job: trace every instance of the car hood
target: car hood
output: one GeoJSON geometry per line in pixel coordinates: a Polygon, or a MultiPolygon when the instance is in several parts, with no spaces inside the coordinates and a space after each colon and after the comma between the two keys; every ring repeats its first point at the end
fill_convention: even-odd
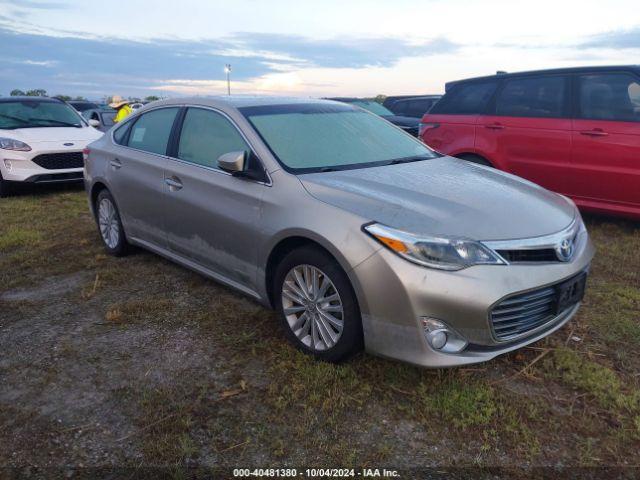
{"type": "Polygon", "coordinates": [[[18,140],[26,143],[30,145],[35,144],[55,142],[60,143],[77,141],[87,143],[95,140],[101,137],[102,133],[91,127],[85,127],[81,128],[73,127],[46,127],[42,128],[29,128],[6,130],[0,130],[0,135],[18,140]]]}
{"type": "Polygon", "coordinates": [[[449,157],[441,157],[436,159],[404,164],[331,172],[306,174],[299,177],[306,190],[314,197],[324,202],[352,212],[366,219],[417,234],[462,237],[478,240],[501,240],[536,237],[557,232],[568,226],[576,216],[576,209],[568,199],[513,175],[449,157]]]}
{"type": "Polygon", "coordinates": [[[382,117],[396,125],[404,127],[418,127],[420,119],[416,118],[403,116],[393,115],[387,115],[382,117]]]}

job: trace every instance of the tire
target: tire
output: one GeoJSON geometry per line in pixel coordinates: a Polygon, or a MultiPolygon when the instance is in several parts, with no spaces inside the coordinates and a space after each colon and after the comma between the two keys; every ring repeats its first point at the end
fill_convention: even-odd
{"type": "Polygon", "coordinates": [[[4,198],[9,196],[13,194],[14,190],[14,186],[9,182],[3,179],[1,172],[0,174],[0,198],[4,198]]]}
{"type": "Polygon", "coordinates": [[[129,252],[130,246],[127,241],[117,206],[112,196],[108,190],[104,189],[98,194],[94,207],[96,215],[96,220],[98,232],[106,250],[110,255],[117,256],[124,256],[129,252]]]}
{"type": "Polygon", "coordinates": [[[363,342],[361,317],[356,297],[348,277],[337,261],[326,252],[318,247],[306,246],[294,250],[287,254],[276,268],[274,279],[275,304],[285,335],[300,350],[321,360],[334,363],[339,362],[362,350],[363,342]],[[304,292],[300,292],[304,283],[309,287],[315,274],[317,281],[316,293],[320,294],[324,290],[321,298],[329,300],[324,302],[315,302],[311,287],[304,292]]]}
{"type": "Polygon", "coordinates": [[[456,158],[481,165],[489,167],[493,167],[486,159],[478,155],[472,154],[462,154],[456,157],[456,158]]]}

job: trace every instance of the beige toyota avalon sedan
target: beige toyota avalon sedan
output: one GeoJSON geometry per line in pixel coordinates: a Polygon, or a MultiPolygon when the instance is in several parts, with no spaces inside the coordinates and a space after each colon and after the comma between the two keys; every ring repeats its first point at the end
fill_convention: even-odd
{"type": "Polygon", "coordinates": [[[549,335],[568,321],[577,311],[584,294],[589,265],[594,251],[578,210],[570,200],[510,174],[438,154],[382,118],[351,105],[329,101],[291,98],[229,97],[166,100],[147,105],[85,150],[85,183],[104,246],[113,255],[123,255],[131,244],[142,247],[234,288],[277,310],[288,339],[303,351],[329,361],[338,361],[363,348],[372,353],[432,368],[485,361],[549,335]]]}

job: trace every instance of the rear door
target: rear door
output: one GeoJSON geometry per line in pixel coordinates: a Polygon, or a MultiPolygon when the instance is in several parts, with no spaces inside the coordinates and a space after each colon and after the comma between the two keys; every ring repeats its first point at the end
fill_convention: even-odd
{"type": "Polygon", "coordinates": [[[428,145],[437,151],[450,155],[455,155],[462,152],[474,152],[476,122],[481,114],[485,111],[497,88],[498,80],[486,80],[461,83],[452,87],[442,99],[434,105],[429,112],[422,117],[421,133],[420,138],[428,145]]]}
{"type": "MultiPolygon", "coordinates": [[[[263,183],[234,176],[218,168],[217,161],[220,155],[234,151],[253,152],[248,143],[232,122],[222,113],[212,109],[189,106],[185,113],[174,150],[170,155],[165,174],[167,200],[166,217],[169,249],[179,255],[220,275],[222,280],[233,283],[237,288],[255,290],[257,255],[256,231],[260,228],[261,197],[268,186],[263,183]]],[[[255,156],[250,156],[250,161],[259,162],[255,156]]]]}
{"type": "Polygon", "coordinates": [[[573,136],[572,172],[569,178],[569,193],[579,202],[589,206],[606,203],[610,207],[623,209],[640,207],[640,77],[632,72],[602,72],[575,76],[577,113],[573,123],[573,136]]]}
{"type": "Polygon", "coordinates": [[[492,114],[484,116],[480,119],[476,136],[476,150],[484,153],[499,168],[532,181],[554,191],[563,193],[567,191],[565,179],[570,170],[571,151],[570,86],[569,77],[565,75],[537,75],[525,77],[509,77],[505,79],[490,110],[492,114]]]}
{"type": "Polygon", "coordinates": [[[127,232],[131,237],[151,243],[162,248],[166,248],[166,238],[164,232],[164,171],[167,160],[167,148],[170,135],[179,107],[166,107],[150,111],[116,129],[114,133],[114,139],[117,144],[109,160],[107,180],[122,217],[127,232]]]}

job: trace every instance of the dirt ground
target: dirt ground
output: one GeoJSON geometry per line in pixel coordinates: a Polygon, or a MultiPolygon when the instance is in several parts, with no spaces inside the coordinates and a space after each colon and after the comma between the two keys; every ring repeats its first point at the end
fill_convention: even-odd
{"type": "Polygon", "coordinates": [[[412,479],[419,471],[488,472],[497,467],[518,475],[527,473],[520,468],[548,468],[532,472],[597,472],[594,467],[620,468],[619,472],[633,473],[640,462],[640,223],[588,215],[586,222],[598,249],[582,310],[568,325],[545,340],[478,366],[445,370],[426,370],[362,354],[340,366],[318,363],[291,348],[279,330],[274,313],[220,285],[142,250],[122,259],[105,256],[81,189],[34,190],[0,201],[0,468],[0,476],[50,476],[177,477],[215,472],[219,478],[231,477],[232,468],[303,467],[396,468],[412,479]]]}

